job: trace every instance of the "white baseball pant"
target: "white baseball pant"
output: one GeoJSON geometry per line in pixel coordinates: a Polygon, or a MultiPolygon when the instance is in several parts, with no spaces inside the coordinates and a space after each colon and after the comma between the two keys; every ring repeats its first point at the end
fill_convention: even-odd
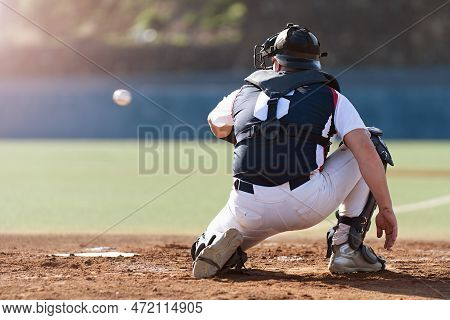
{"type": "MultiPolygon", "coordinates": [[[[315,173],[308,182],[291,191],[288,183],[274,187],[254,186],[254,194],[232,189],[228,202],[208,226],[204,239],[210,239],[213,234],[218,235],[231,228],[239,230],[245,238],[241,248],[245,250],[259,243],[269,237],[286,231],[301,230],[309,228],[321,222],[339,207],[339,215],[353,217],[359,216],[365,206],[369,193],[369,189],[361,175],[358,164],[351,151],[343,145],[326,159],[323,171],[315,173]]],[[[347,242],[349,227],[341,223],[333,238],[333,244],[339,244],[347,242]]]]}

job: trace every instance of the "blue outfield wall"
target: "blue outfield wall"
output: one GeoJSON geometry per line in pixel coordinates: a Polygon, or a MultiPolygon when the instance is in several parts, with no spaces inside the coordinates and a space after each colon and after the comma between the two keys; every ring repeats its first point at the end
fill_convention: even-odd
{"type": "MultiPolygon", "coordinates": [[[[246,72],[223,72],[215,73],[176,74],[170,75],[157,74],[142,76],[123,77],[123,79],[161,107],[133,92],[133,102],[127,107],[118,107],[111,101],[112,91],[125,86],[108,76],[93,75],[89,76],[19,77],[0,77],[0,138],[135,138],[138,125],[150,125],[159,127],[183,124],[167,113],[174,115],[186,123],[195,127],[205,126],[207,114],[224,95],[239,87],[246,72]],[[163,107],[168,113],[161,110],[163,107]]],[[[353,70],[345,73],[340,78],[343,93],[352,101],[362,116],[366,124],[381,127],[385,132],[386,138],[397,139],[450,139],[450,67],[431,69],[403,69],[385,70],[375,69],[353,70]]]]}

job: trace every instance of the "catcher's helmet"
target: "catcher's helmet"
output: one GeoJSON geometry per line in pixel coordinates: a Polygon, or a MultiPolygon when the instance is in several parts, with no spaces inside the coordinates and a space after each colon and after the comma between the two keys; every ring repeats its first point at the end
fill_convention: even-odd
{"type": "Polygon", "coordinates": [[[320,48],[320,43],[316,36],[306,28],[289,23],[284,30],[270,37],[261,45],[254,46],[254,65],[256,69],[270,69],[272,64],[271,58],[275,56],[280,65],[296,69],[317,70],[321,69],[319,58],[327,55],[327,53],[321,53],[320,48]]]}

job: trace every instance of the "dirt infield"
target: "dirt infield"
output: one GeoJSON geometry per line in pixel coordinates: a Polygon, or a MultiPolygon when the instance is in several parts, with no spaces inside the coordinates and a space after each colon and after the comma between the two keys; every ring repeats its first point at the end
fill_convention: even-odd
{"type": "MultiPolygon", "coordinates": [[[[121,251],[136,252],[139,256],[128,258],[114,258],[50,257],[46,254],[58,252],[81,251],[80,244],[89,240],[88,236],[20,236],[2,235],[0,239],[0,299],[7,299],[450,299],[450,242],[399,242],[392,252],[382,252],[389,261],[388,270],[374,274],[333,275],[327,271],[327,262],[324,258],[325,250],[323,241],[306,240],[279,242],[265,242],[249,251],[248,270],[243,273],[232,273],[206,280],[196,280],[191,277],[190,256],[189,250],[192,239],[188,237],[146,236],[106,236],[90,246],[111,246],[121,251]]],[[[374,243],[374,248],[380,249],[381,241],[374,243]]]]}

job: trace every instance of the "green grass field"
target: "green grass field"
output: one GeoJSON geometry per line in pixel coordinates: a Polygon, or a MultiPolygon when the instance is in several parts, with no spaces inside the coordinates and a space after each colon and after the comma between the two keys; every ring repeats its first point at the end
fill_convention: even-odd
{"type": "MultiPolygon", "coordinates": [[[[185,143],[161,142],[159,148],[159,171],[151,174],[138,174],[138,144],[134,141],[69,141],[65,140],[43,141],[2,140],[0,144],[1,165],[0,170],[0,233],[98,233],[106,229],[145,203],[156,197],[150,204],[111,230],[110,233],[145,233],[194,234],[202,231],[211,219],[225,203],[231,188],[230,162],[232,150],[228,144],[220,142],[206,145],[207,149],[202,151],[196,142],[185,143]],[[194,150],[197,155],[203,155],[209,165],[216,163],[218,168],[212,173],[197,172],[189,176],[189,167],[192,163],[187,155],[187,150],[194,150]],[[176,146],[181,147],[181,162],[175,162],[174,151],[176,146]],[[174,172],[175,166],[180,166],[186,173],[174,172]],[[156,196],[179,181],[179,183],[162,195],[156,196]],[[217,154],[216,160],[208,158],[212,153],[217,154]],[[163,172],[164,166],[170,170],[163,172]]],[[[413,203],[450,194],[450,142],[400,142],[392,141],[388,143],[397,166],[389,170],[389,182],[395,206],[413,203]]],[[[450,203],[440,206],[399,213],[400,235],[404,238],[433,238],[448,239],[450,234],[450,203]]],[[[294,235],[299,236],[324,236],[324,232],[332,223],[325,221],[318,226],[294,235]]],[[[200,161],[195,161],[193,167],[198,169],[200,161]]]]}

